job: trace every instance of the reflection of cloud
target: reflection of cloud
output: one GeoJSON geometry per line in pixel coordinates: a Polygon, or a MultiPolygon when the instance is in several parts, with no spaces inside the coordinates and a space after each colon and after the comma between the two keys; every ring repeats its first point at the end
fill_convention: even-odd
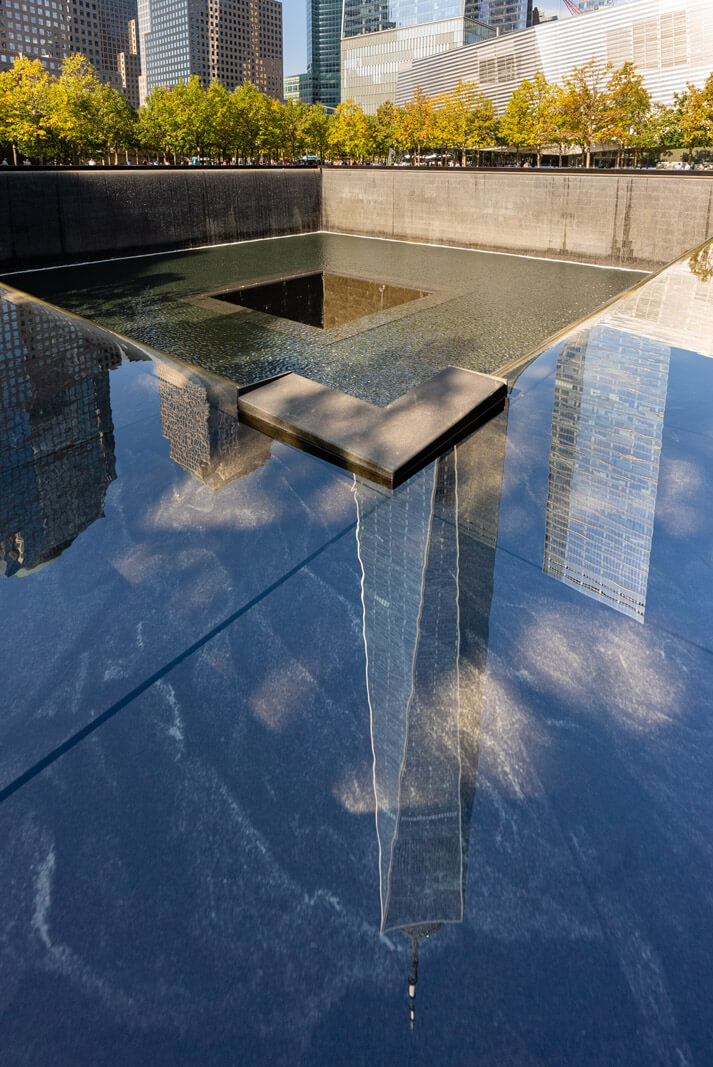
{"type": "Polygon", "coordinates": [[[375,808],[373,782],[372,778],[373,768],[366,763],[356,769],[352,769],[333,789],[333,796],[350,814],[358,814],[373,813],[375,808]]]}
{"type": "Polygon", "coordinates": [[[282,650],[282,654],[279,661],[271,666],[260,682],[253,687],[248,697],[248,705],[256,719],[273,732],[280,732],[302,714],[306,700],[315,687],[315,678],[304,666],[301,661],[285,654],[286,650],[282,650]]]}

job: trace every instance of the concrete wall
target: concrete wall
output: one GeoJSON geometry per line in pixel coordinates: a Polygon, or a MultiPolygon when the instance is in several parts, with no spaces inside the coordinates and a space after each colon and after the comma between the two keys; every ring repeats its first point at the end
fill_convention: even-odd
{"type": "Polygon", "coordinates": [[[683,174],[627,175],[546,171],[424,171],[335,168],[323,171],[322,226],[324,230],[478,248],[646,269],[658,268],[713,235],[713,177],[683,174]]]}
{"type": "Polygon", "coordinates": [[[0,172],[0,271],[63,263],[318,230],[320,225],[321,180],[319,170],[158,170],[113,169],[0,172]]]}

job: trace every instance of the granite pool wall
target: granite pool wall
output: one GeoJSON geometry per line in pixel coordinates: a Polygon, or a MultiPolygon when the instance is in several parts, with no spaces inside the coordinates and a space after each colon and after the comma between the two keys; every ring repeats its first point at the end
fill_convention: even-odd
{"type": "Polygon", "coordinates": [[[427,242],[649,270],[659,268],[713,236],[713,174],[562,172],[555,170],[412,171],[408,169],[356,170],[337,168],[323,171],[322,202],[322,228],[328,231],[427,242]]]}
{"type": "Polygon", "coordinates": [[[659,268],[713,235],[713,175],[536,171],[448,171],[341,167],[318,169],[123,169],[10,171],[0,175],[0,272],[44,266],[293,234],[326,231],[477,248],[649,270],[659,268]]]}
{"type": "Polygon", "coordinates": [[[6,271],[82,261],[310,232],[320,229],[321,181],[319,170],[128,169],[98,169],[86,170],[61,170],[13,171],[0,175],[0,270],[6,271]]]}

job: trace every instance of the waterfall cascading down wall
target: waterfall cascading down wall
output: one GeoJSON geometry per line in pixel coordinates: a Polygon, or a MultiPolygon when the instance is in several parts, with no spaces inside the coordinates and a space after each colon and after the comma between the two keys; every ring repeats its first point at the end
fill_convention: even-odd
{"type": "Polygon", "coordinates": [[[11,171],[0,173],[0,272],[7,273],[23,269],[246,240],[323,231],[442,244],[648,270],[659,268],[713,235],[713,175],[574,172],[552,170],[450,171],[342,167],[322,169],[175,168],[11,171]]]}
{"type": "Polygon", "coordinates": [[[145,170],[98,168],[94,170],[53,170],[0,173],[0,269],[5,272],[35,267],[310,232],[320,229],[321,178],[318,170],[259,169],[231,170],[218,168],[145,170]]]}

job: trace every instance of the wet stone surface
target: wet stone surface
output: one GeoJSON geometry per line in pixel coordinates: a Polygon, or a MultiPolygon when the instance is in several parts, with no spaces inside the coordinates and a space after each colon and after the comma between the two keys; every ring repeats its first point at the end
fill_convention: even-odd
{"type": "Polygon", "coordinates": [[[450,364],[487,373],[526,353],[550,335],[581,318],[644,276],[638,273],[395,242],[325,234],[315,234],[8,277],[9,283],[177,357],[246,384],[288,369],[349,394],[384,406],[450,364]],[[298,273],[321,273],[377,280],[398,287],[435,291],[420,311],[398,307],[356,323],[326,338],[313,335],[331,333],[307,326],[301,330],[277,317],[271,325],[262,314],[228,314],[233,309],[223,301],[203,299],[208,292],[298,273]]]}
{"type": "Polygon", "coordinates": [[[713,423],[707,398],[713,389],[713,253],[682,261],[514,373],[508,409],[392,493],[236,424],[228,395],[172,363],[119,361],[117,350],[35,303],[0,300],[3,359],[0,395],[0,603],[4,627],[0,768],[0,1055],[3,1065],[151,1064],[159,1067],[445,1065],[709,1066],[713,1024],[713,519],[713,423]],[[408,979],[418,952],[414,1030],[409,1027],[408,979]]]}

